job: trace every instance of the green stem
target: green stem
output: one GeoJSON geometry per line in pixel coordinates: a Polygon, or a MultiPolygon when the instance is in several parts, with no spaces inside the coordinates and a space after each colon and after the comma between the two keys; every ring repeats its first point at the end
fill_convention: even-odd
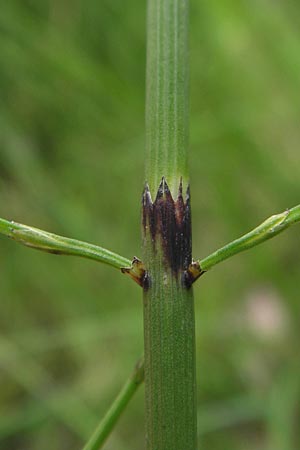
{"type": "Polygon", "coordinates": [[[146,88],[146,180],[149,185],[151,194],[155,194],[163,175],[166,179],[173,196],[177,195],[178,184],[181,176],[185,182],[188,178],[187,159],[188,131],[188,74],[189,70],[188,57],[188,0],[148,0],[147,25],[147,65],[146,88]]]}
{"type": "Polygon", "coordinates": [[[265,220],[264,222],[254,229],[241,237],[224,246],[205,258],[198,261],[202,270],[206,271],[226,259],[227,259],[236,254],[251,248],[267,240],[272,238],[286,229],[292,224],[300,221],[300,205],[287,210],[282,213],[274,215],[265,220]]]}
{"type": "Polygon", "coordinates": [[[83,450],[99,450],[102,446],[116,424],[117,421],[123,411],[136,391],[139,385],[143,382],[144,378],[144,368],[143,359],[141,358],[136,365],[133,372],[114,401],[110,408],[98,426],[90,439],[85,446],[83,450]]]}
{"type": "Polygon", "coordinates": [[[144,282],[144,316],[146,440],[146,450],[196,450],[196,426],[195,335],[193,290],[186,282],[184,275],[191,261],[190,199],[188,189],[187,153],[188,129],[188,0],[148,0],[147,31],[146,129],[146,185],[143,198],[143,261],[147,270],[144,282]]]}
{"type": "Polygon", "coordinates": [[[68,238],[57,235],[35,228],[25,225],[2,219],[0,219],[0,233],[7,236],[20,243],[26,246],[54,254],[78,256],[98,261],[109,265],[118,269],[131,265],[131,261],[123,257],[108,250],[95,245],[73,239],[68,238]]]}

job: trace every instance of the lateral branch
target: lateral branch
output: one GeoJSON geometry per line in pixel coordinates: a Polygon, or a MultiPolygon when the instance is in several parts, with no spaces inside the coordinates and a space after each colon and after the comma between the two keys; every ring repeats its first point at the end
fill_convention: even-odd
{"type": "Polygon", "coordinates": [[[33,227],[2,219],[0,219],[0,233],[26,246],[39,250],[58,255],[69,255],[83,257],[107,264],[115,268],[120,269],[125,266],[129,266],[131,261],[117,254],[96,245],[73,239],[68,238],[44,231],[33,227]]]}
{"type": "Polygon", "coordinates": [[[248,233],[217,250],[205,258],[201,260],[196,261],[196,265],[198,262],[198,270],[204,272],[209,270],[216,265],[225,260],[237,254],[260,244],[265,241],[274,237],[286,229],[293,224],[300,221],[300,205],[298,205],[279,214],[273,215],[264,221],[264,222],[248,233]]]}

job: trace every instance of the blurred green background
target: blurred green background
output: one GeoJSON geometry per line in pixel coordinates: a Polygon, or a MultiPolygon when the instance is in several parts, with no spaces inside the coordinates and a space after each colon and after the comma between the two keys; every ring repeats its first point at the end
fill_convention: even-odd
{"type": "MultiPolygon", "coordinates": [[[[140,253],[140,199],[143,183],[145,39],[145,3],[138,0],[11,0],[1,2],[0,29],[0,216],[68,236],[97,243],[129,258],[140,253]]],[[[190,159],[193,205],[194,257],[200,258],[255,226],[268,216],[300,203],[300,123],[300,5],[293,0],[261,1],[192,0],[190,49],[191,69],[190,159]]],[[[80,449],[129,374],[143,347],[141,292],[138,287],[112,269],[90,261],[44,254],[27,249],[0,238],[0,450],[35,450],[80,449]]],[[[197,343],[199,430],[199,449],[220,450],[296,450],[300,448],[300,374],[299,227],[295,226],[272,241],[222,264],[201,279],[195,287],[197,343]]],[[[135,450],[144,448],[143,392],[141,388],[105,445],[106,450],[135,450]]]]}

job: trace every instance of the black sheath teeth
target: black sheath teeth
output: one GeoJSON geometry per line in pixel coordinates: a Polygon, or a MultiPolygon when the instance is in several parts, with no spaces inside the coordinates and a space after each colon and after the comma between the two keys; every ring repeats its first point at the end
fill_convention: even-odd
{"type": "Polygon", "coordinates": [[[190,200],[190,191],[188,185],[185,200],[182,194],[182,180],[180,180],[177,198],[174,200],[167,183],[164,177],[163,177],[159,186],[156,197],[154,202],[152,202],[148,184],[145,187],[143,197],[143,216],[144,236],[150,233],[153,246],[156,248],[160,244],[163,250],[165,266],[171,268],[173,273],[177,276],[187,270],[192,260],[191,251],[191,223],[190,200]]]}

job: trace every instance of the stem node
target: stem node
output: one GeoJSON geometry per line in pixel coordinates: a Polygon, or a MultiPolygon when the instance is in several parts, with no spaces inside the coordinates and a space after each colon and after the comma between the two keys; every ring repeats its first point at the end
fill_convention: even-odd
{"type": "Polygon", "coordinates": [[[134,257],[130,267],[125,267],[121,268],[121,272],[130,276],[130,278],[142,287],[143,287],[148,284],[147,281],[147,273],[145,267],[143,263],[140,259],[135,256],[134,257]]]}

